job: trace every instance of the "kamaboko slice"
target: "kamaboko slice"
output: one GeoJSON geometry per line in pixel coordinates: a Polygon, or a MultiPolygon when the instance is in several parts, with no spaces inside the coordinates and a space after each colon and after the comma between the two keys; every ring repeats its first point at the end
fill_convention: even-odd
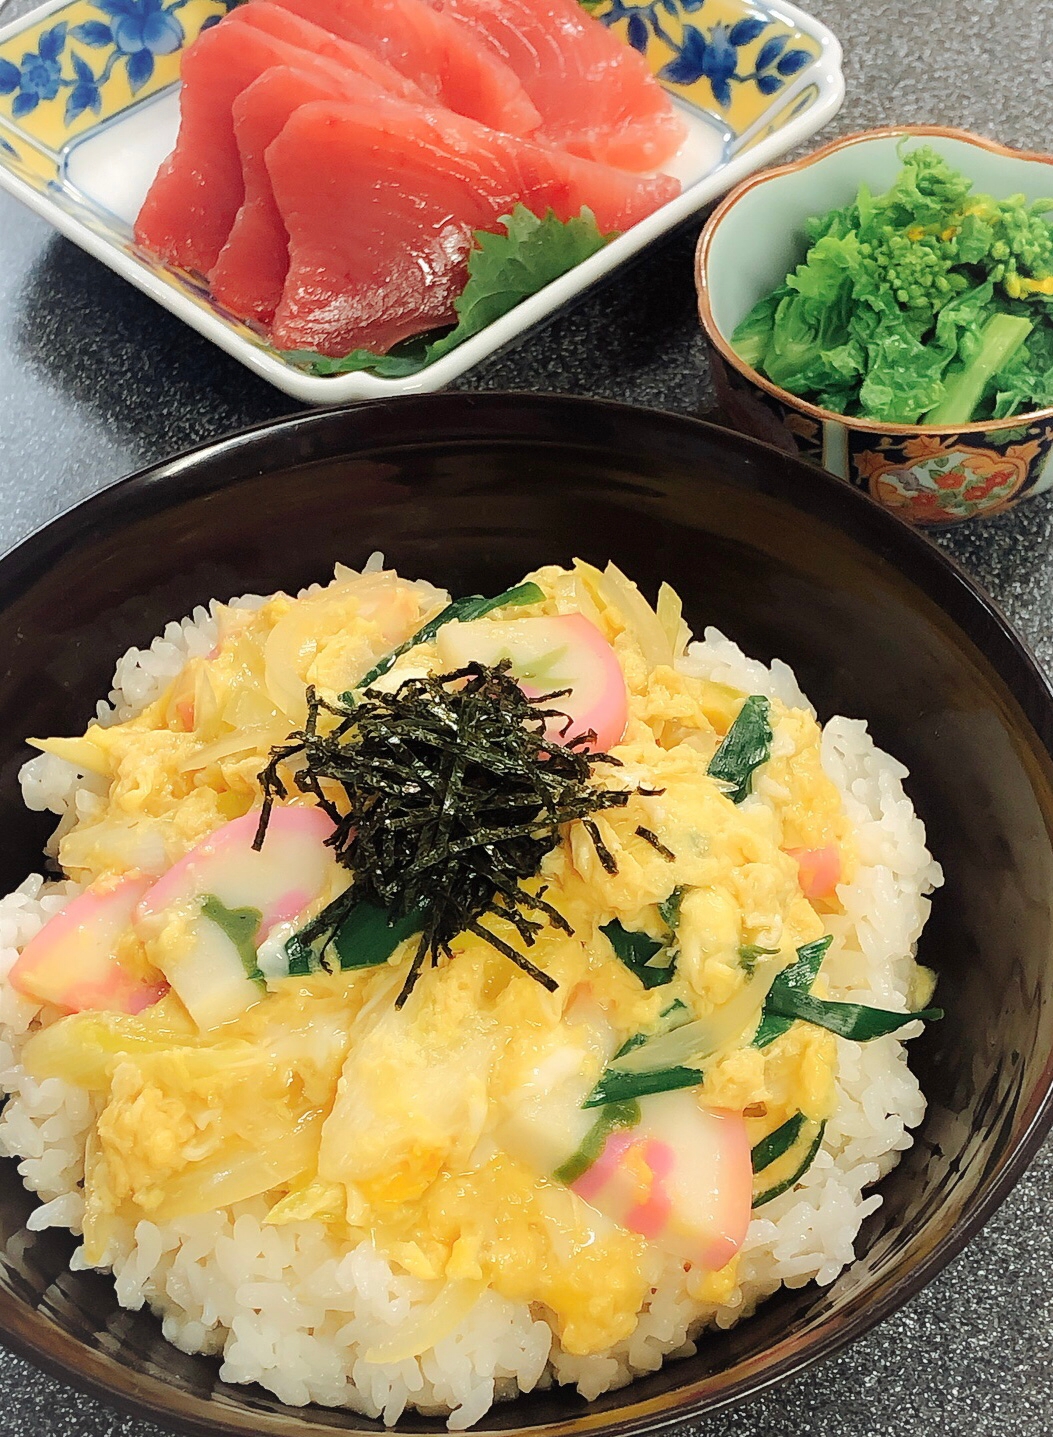
{"type": "MultiPolygon", "coordinates": [[[[227,240],[209,277],[213,297],[238,317],[269,325],[282,294],[289,263],[289,236],[283,219],[276,204],[264,153],[300,104],[324,99],[367,98],[372,81],[364,73],[351,82],[348,70],[333,60],[305,55],[302,62],[267,70],[236,97],[233,106],[234,131],[242,163],[244,198],[227,240]]],[[[381,95],[381,86],[374,86],[373,99],[381,95]]],[[[293,15],[287,16],[293,22],[306,24],[293,15]]]]}
{"type": "MultiPolygon", "coordinates": [[[[234,132],[232,105],[238,94],[268,69],[284,64],[336,66],[338,62],[314,55],[255,24],[241,23],[233,15],[201,34],[183,57],[180,103],[180,126],[175,149],[158,172],[137,218],[136,240],[159,259],[207,276],[215,265],[245,198],[241,159],[234,132]]],[[[350,46],[341,63],[347,69],[353,54],[350,46]]],[[[401,91],[402,83],[392,75],[391,83],[401,91]]],[[[375,57],[368,53],[366,63],[373,67],[375,57]]],[[[380,86],[370,79],[368,83],[379,92],[380,86]]]]}
{"type": "Polygon", "coordinates": [[[448,111],[410,106],[386,97],[382,103],[318,102],[299,107],[265,153],[274,196],[290,237],[290,268],[271,334],[277,348],[311,350],[338,357],[363,346],[384,353],[401,339],[454,321],[453,302],[464,286],[473,230],[497,230],[499,219],[520,202],[541,216],[551,210],[563,221],[589,207],[603,231],[627,229],[679,192],[679,182],[664,176],[642,178],[484,128],[448,111]]]}
{"type": "Polygon", "coordinates": [[[542,116],[541,125],[532,137],[590,159],[636,171],[656,170],[676,152],[685,139],[686,127],[671,99],[653,76],[644,58],[586,10],[575,0],[430,0],[434,7],[486,43],[493,55],[512,69],[542,116]]]}
{"type": "Polygon", "coordinates": [[[515,74],[481,38],[421,0],[277,0],[282,6],[348,40],[366,47],[405,76],[412,78],[434,101],[493,128],[517,135],[529,135],[540,125],[540,115],[515,74]]]}

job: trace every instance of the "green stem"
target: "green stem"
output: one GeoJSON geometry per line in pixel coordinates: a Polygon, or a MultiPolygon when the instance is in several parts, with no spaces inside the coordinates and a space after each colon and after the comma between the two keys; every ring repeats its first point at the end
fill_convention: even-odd
{"type": "Polygon", "coordinates": [[[1003,367],[1024,342],[1033,328],[1032,322],[1024,317],[996,313],[987,322],[981,334],[980,346],[971,361],[949,382],[943,399],[923,417],[926,424],[952,427],[970,422],[989,382],[1003,367]]]}

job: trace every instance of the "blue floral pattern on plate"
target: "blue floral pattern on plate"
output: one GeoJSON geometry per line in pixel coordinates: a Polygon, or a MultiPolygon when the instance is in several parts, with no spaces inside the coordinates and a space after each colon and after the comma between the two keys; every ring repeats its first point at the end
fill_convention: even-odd
{"type": "Polygon", "coordinates": [[[26,51],[19,65],[0,57],[0,95],[14,95],[11,111],[14,120],[27,116],[42,102],[54,100],[63,88],[69,91],[64,110],[67,125],[85,112],[101,113],[102,89],[118,66],[124,65],[131,94],[138,94],[154,75],[155,57],[175,53],[182,48],[187,37],[177,12],[190,2],[184,0],[94,0],[90,7],[108,18],[92,19],[71,26],[61,21],[40,35],[36,50],[26,51]],[[82,55],[70,49],[70,42],[108,53],[98,70],[82,55]]]}
{"type": "Polygon", "coordinates": [[[691,86],[703,79],[708,80],[717,103],[725,110],[732,105],[733,85],[755,85],[760,94],[768,97],[779,91],[786,82],[812,62],[815,53],[793,45],[793,35],[781,30],[766,40],[749,62],[740,53],[779,23],[770,15],[750,14],[732,24],[715,20],[707,29],[685,18],[704,10],[709,0],[611,0],[594,12],[609,27],[624,21],[626,38],[640,53],[646,55],[653,36],[673,51],[673,57],[657,71],[658,78],[679,86],[691,86]],[[668,20],[680,21],[679,27],[670,28],[668,20]]]}

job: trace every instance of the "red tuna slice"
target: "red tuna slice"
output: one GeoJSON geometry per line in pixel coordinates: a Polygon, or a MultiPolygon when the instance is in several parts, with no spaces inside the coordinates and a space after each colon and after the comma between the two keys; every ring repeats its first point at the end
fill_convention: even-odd
{"type": "Polygon", "coordinates": [[[277,0],[285,8],[347,40],[371,50],[393,68],[417,82],[433,100],[493,128],[517,135],[529,135],[540,124],[540,114],[511,69],[478,37],[422,0],[277,0]]]}
{"type": "Polygon", "coordinates": [[[183,57],[180,126],[175,149],[157,173],[137,219],[135,233],[138,243],[164,261],[207,276],[215,264],[245,197],[241,161],[234,132],[232,108],[236,96],[270,67],[292,63],[335,67],[335,62],[315,57],[256,26],[224,22],[203,32],[183,57]]]}
{"type": "Polygon", "coordinates": [[[203,32],[183,56],[179,131],[175,149],[159,170],[140,211],[135,230],[136,241],[160,259],[206,275],[216,261],[244,197],[241,163],[233,131],[232,104],[238,93],[267,69],[289,60],[291,46],[249,26],[233,27],[222,23],[203,32]]]}
{"type": "Polygon", "coordinates": [[[289,265],[289,235],[275,201],[264,153],[299,106],[310,101],[342,97],[349,87],[345,72],[328,76],[301,68],[281,67],[267,71],[237,96],[233,108],[235,133],[242,160],[245,197],[227,241],[209,278],[213,296],[234,314],[268,325],[281,297],[289,265]]]}
{"type": "Polygon", "coordinates": [[[493,54],[513,70],[543,118],[534,138],[590,159],[636,171],[655,170],[676,153],[686,136],[686,127],[667,93],[657,82],[643,57],[574,0],[429,0],[442,13],[448,15],[485,42],[493,54]]]}
{"type": "Polygon", "coordinates": [[[136,240],[160,259],[209,276],[227,239],[245,197],[241,158],[234,131],[232,108],[236,96],[269,68],[291,64],[330,74],[357,72],[378,94],[387,89],[407,98],[420,98],[422,92],[362,47],[350,45],[323,31],[326,54],[309,52],[291,38],[314,43],[318,29],[272,5],[248,6],[252,16],[235,11],[220,24],[205,31],[183,56],[180,127],[175,150],[158,172],[136,221],[136,240]]]}
{"type": "Polygon", "coordinates": [[[335,61],[371,80],[380,87],[409,102],[426,103],[429,99],[416,83],[399,72],[366,47],[343,39],[291,10],[269,0],[249,0],[233,9],[225,19],[226,24],[248,24],[299,47],[313,55],[335,61]]]}
{"type": "Polygon", "coordinates": [[[400,340],[455,320],[453,302],[463,288],[473,230],[498,228],[498,220],[520,201],[540,215],[550,208],[564,221],[589,206],[604,230],[627,228],[679,192],[678,182],[663,176],[647,180],[497,133],[447,111],[422,109],[387,100],[380,104],[314,103],[299,107],[265,154],[275,197],[290,237],[290,268],[272,330],[272,343],[282,349],[310,349],[334,357],[365,347],[384,353],[400,340]]]}

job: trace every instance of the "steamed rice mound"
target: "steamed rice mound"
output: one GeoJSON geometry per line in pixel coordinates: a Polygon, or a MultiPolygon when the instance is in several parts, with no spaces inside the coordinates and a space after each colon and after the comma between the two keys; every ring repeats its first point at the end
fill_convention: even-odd
{"type": "MultiPolygon", "coordinates": [[[[897,1162],[924,1114],[925,1100],[908,1066],[905,1041],[922,1030],[916,1022],[866,1044],[821,1034],[829,1054],[830,1110],[817,1156],[798,1182],[755,1212],[739,1256],[719,1273],[705,1272],[647,1243],[633,1249],[645,1287],[629,1333],[600,1347],[568,1339],[544,1302],[510,1296],[473,1280],[438,1280],[405,1252],[382,1251],[369,1239],[318,1217],[274,1223],[277,1191],[169,1221],[109,1214],[104,1245],[80,1246],[71,1265],[109,1268],[122,1306],[155,1310],[168,1340],[183,1350],[217,1355],[223,1381],[261,1384],[289,1405],[343,1405],[391,1425],[407,1407],[448,1416],[451,1429],[468,1428],[496,1401],[555,1382],[573,1384],[588,1399],[693,1350],[709,1326],[731,1327],[781,1285],[829,1284],[851,1259],[861,1221],[882,1203],[873,1185],[897,1162]]],[[[862,721],[833,717],[816,740],[822,780],[841,800],[835,822],[852,861],[821,921],[832,942],[822,966],[823,997],[906,1012],[917,1006],[915,948],[941,876],[902,784],[907,770],[874,746],[862,721]]],[[[6,978],[24,946],[82,887],[77,882],[33,876],[0,902],[0,1084],[9,1097],[0,1117],[0,1151],[17,1161],[22,1180],[42,1201],[29,1220],[31,1231],[60,1226],[81,1235],[85,1219],[85,1154],[98,1116],[97,1097],[61,1077],[32,1078],[20,1060],[26,1041],[60,1016],[18,992],[6,978]]],[[[778,715],[771,763],[758,768],[745,808],[781,814],[788,803],[785,766],[792,726],[812,724],[814,714],[785,664],[764,668],[713,629],[675,658],[680,675],[771,700],[778,715]]],[[[121,725],[177,689],[188,660],[212,655],[230,616],[256,614],[267,601],[249,596],[170,625],[148,650],[131,650],[117,666],[112,693],[97,715],[103,726],[121,725]]],[[[52,751],[26,764],[22,777],[26,804],[60,817],[51,851],[78,852],[76,832],[90,833],[106,807],[106,782],[52,751]]],[[[422,606],[437,592],[420,586],[422,606]]],[[[317,586],[300,597],[326,596],[317,586]]]]}

